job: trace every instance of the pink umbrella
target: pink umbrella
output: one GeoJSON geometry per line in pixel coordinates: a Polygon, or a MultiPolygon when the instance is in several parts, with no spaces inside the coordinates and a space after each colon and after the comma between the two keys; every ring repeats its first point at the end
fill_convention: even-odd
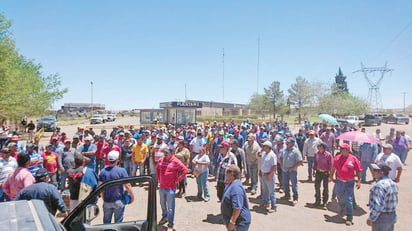
{"type": "Polygon", "coordinates": [[[352,141],[364,143],[378,143],[378,140],[370,134],[358,131],[349,131],[351,132],[347,132],[343,133],[336,138],[336,139],[348,141],[352,141]]]}

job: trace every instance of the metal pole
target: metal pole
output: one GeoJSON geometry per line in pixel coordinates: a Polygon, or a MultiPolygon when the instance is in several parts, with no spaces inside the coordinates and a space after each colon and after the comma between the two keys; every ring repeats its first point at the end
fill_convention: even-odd
{"type": "Polygon", "coordinates": [[[403,112],[406,112],[405,99],[407,93],[406,92],[402,92],[403,96],[403,112]]]}
{"type": "Polygon", "coordinates": [[[91,112],[92,116],[94,112],[93,101],[93,81],[91,81],[91,112]]]}

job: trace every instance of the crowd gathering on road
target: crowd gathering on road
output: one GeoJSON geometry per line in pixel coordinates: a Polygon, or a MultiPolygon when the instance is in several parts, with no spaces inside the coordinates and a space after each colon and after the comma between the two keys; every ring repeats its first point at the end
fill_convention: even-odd
{"type": "MultiPolygon", "coordinates": [[[[276,193],[283,194],[280,198],[296,206],[299,200],[297,169],[307,163],[307,182],[314,182],[315,196],[313,206],[326,209],[331,200],[340,204],[342,216],[346,216],[345,222],[347,226],[353,225],[353,210],[357,207],[354,188],[359,188],[364,183],[376,181],[370,192],[368,224],[375,230],[393,230],[396,219],[396,208],[398,200],[398,189],[403,167],[412,143],[411,138],[403,131],[396,131],[392,127],[385,137],[378,128],[375,133],[368,135],[370,142],[337,138],[344,133],[365,133],[364,127],[359,131],[355,128],[344,126],[305,122],[297,132],[291,131],[287,123],[279,120],[259,124],[246,120],[237,125],[232,121],[220,123],[215,122],[205,125],[196,124],[177,127],[173,125],[142,127],[138,128],[117,126],[110,131],[103,129],[99,131],[79,127],[76,133],[69,136],[58,128],[54,133],[47,144],[41,144],[39,137],[34,136],[33,140],[24,144],[17,135],[7,134],[7,127],[3,124],[0,136],[0,200],[43,199],[50,213],[55,214],[58,209],[65,216],[68,210],[61,196],[67,189],[70,193],[70,209],[72,209],[100,184],[104,182],[129,176],[144,175],[152,175],[156,180],[159,192],[162,215],[159,225],[165,225],[173,231],[175,216],[175,197],[185,197],[188,177],[195,177],[198,188],[197,194],[198,200],[211,201],[208,178],[214,178],[216,182],[217,198],[221,203],[223,222],[228,230],[248,230],[251,220],[247,193],[261,201],[261,207],[269,213],[277,213],[277,200],[276,193]],[[367,179],[368,168],[374,179],[367,179]]],[[[133,203],[134,197],[131,185],[115,186],[105,191],[103,198],[104,224],[111,223],[114,215],[114,222],[122,222],[125,205],[124,195],[128,192],[130,196],[128,203],[133,203]]]]}

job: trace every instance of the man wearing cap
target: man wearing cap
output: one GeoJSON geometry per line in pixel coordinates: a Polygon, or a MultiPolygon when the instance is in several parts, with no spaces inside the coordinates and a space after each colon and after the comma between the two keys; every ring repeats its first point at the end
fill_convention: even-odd
{"type": "Polygon", "coordinates": [[[361,183],[366,183],[366,175],[368,167],[370,170],[370,164],[374,162],[378,153],[378,145],[374,143],[363,143],[360,145],[360,149],[359,152],[361,164],[363,168],[361,176],[361,183]]]}
{"type": "Polygon", "coordinates": [[[217,171],[216,178],[217,184],[216,188],[217,190],[217,194],[219,201],[221,201],[223,196],[225,185],[226,180],[225,178],[226,170],[229,165],[233,164],[237,165],[237,160],[234,154],[228,151],[230,146],[228,142],[224,141],[222,141],[219,146],[220,150],[219,153],[217,171]]]}
{"type": "Polygon", "coordinates": [[[174,222],[175,205],[175,201],[176,187],[177,183],[184,179],[184,178],[188,172],[188,170],[184,164],[177,158],[175,156],[172,150],[165,148],[163,151],[164,156],[160,158],[156,167],[156,174],[158,177],[160,185],[159,190],[161,209],[162,207],[162,218],[159,222],[159,225],[163,225],[168,221],[168,230],[173,230],[174,222]]]}
{"type": "Polygon", "coordinates": [[[327,151],[331,153],[333,156],[334,152],[335,137],[334,133],[332,133],[330,128],[326,128],[326,131],[324,132],[320,135],[320,139],[327,145],[327,151]]]}
{"type": "Polygon", "coordinates": [[[357,157],[351,154],[350,144],[344,143],[339,145],[340,149],[340,153],[336,155],[334,160],[333,167],[330,174],[329,179],[335,182],[337,198],[342,211],[346,208],[346,217],[347,215],[346,224],[347,226],[353,225],[353,219],[354,197],[355,175],[357,179],[356,182],[356,188],[359,189],[361,184],[361,175],[362,167],[357,157]],[[336,172],[336,179],[334,178],[336,172]]]}
{"type": "Polygon", "coordinates": [[[199,150],[206,145],[206,142],[203,137],[201,132],[197,132],[196,137],[193,139],[191,141],[189,145],[191,153],[191,155],[189,165],[191,170],[193,170],[193,166],[192,161],[194,157],[195,156],[199,154],[199,150]]]}
{"type": "Polygon", "coordinates": [[[258,145],[262,145],[262,139],[268,139],[268,136],[265,130],[265,127],[263,126],[261,126],[259,131],[256,134],[256,141],[260,144],[258,145]]]}
{"type": "Polygon", "coordinates": [[[45,152],[42,153],[41,156],[43,160],[43,167],[48,170],[49,174],[48,176],[52,184],[56,186],[57,188],[57,177],[58,159],[58,155],[54,152],[52,151],[52,147],[49,143],[49,145],[46,145],[46,148],[45,152]]]}
{"type": "Polygon", "coordinates": [[[392,152],[393,148],[391,144],[385,144],[381,147],[383,147],[383,152],[377,155],[377,156],[374,162],[377,164],[386,164],[391,169],[389,172],[388,177],[397,183],[401,182],[400,181],[400,178],[403,170],[402,163],[400,159],[397,155],[392,152]]]}
{"type": "Polygon", "coordinates": [[[315,200],[316,200],[314,205],[317,206],[321,205],[321,197],[320,188],[322,183],[323,187],[322,200],[323,201],[322,206],[325,210],[329,197],[329,174],[332,168],[333,164],[333,159],[334,159],[332,154],[326,150],[328,145],[320,141],[317,145],[317,150],[318,150],[315,154],[313,165],[313,169],[314,171],[313,175],[315,178],[315,200]]]}
{"type": "Polygon", "coordinates": [[[40,168],[35,175],[36,183],[33,184],[21,190],[17,196],[16,196],[15,200],[30,200],[35,199],[42,200],[46,206],[48,210],[53,216],[56,214],[57,210],[61,211],[63,217],[68,215],[65,204],[63,200],[56,187],[48,183],[49,179],[49,172],[44,168],[40,168]]]}
{"type": "Polygon", "coordinates": [[[17,167],[17,162],[15,158],[11,156],[10,155],[10,150],[7,148],[4,148],[0,149],[0,202],[8,201],[11,199],[4,193],[3,189],[3,185],[5,181],[6,181],[8,177],[17,167]]]}
{"type": "Polygon", "coordinates": [[[260,173],[262,184],[262,196],[265,204],[263,206],[267,209],[269,213],[275,212],[276,210],[275,184],[275,178],[277,163],[277,157],[272,150],[272,144],[269,140],[262,143],[262,147],[261,168],[260,173]]]}
{"type": "Polygon", "coordinates": [[[254,141],[254,139],[253,135],[247,137],[247,141],[244,146],[245,157],[246,161],[247,171],[246,178],[245,182],[247,183],[250,177],[251,183],[251,194],[255,196],[258,184],[258,167],[260,159],[258,155],[260,148],[257,142],[254,141]]]}
{"type": "Polygon", "coordinates": [[[371,164],[371,168],[373,169],[373,176],[376,180],[376,184],[370,189],[369,202],[370,215],[367,220],[367,225],[372,226],[372,230],[393,231],[397,218],[396,212],[396,208],[398,203],[398,187],[388,176],[391,168],[384,164],[371,164]]]}
{"type": "Polygon", "coordinates": [[[237,164],[241,171],[242,174],[242,170],[243,170],[246,176],[247,172],[247,166],[246,162],[245,153],[243,149],[239,148],[238,141],[235,139],[234,139],[230,141],[230,152],[232,152],[235,156],[237,160],[237,164]]]}
{"type": "Polygon", "coordinates": [[[212,145],[210,159],[211,160],[211,164],[209,165],[210,169],[209,169],[211,174],[214,175],[216,175],[216,173],[218,162],[217,160],[219,156],[219,146],[224,139],[223,137],[224,133],[223,131],[219,131],[218,133],[217,131],[217,136],[214,140],[212,145]]]}
{"type": "Polygon", "coordinates": [[[12,135],[10,138],[8,143],[12,143],[12,142],[16,143],[17,148],[17,152],[20,152],[18,153],[25,151],[24,145],[23,143],[19,141],[19,136],[17,135],[12,135]]]}
{"type": "Polygon", "coordinates": [[[163,136],[159,135],[157,135],[156,138],[156,142],[153,146],[152,153],[152,165],[150,166],[151,172],[151,174],[153,174],[156,181],[157,182],[156,170],[158,161],[164,156],[164,152],[167,148],[168,150],[168,145],[164,143],[163,136]]]}
{"type": "Polygon", "coordinates": [[[400,159],[403,165],[404,164],[405,164],[406,157],[409,150],[409,143],[407,139],[404,135],[401,134],[401,131],[397,130],[399,131],[396,131],[395,138],[392,145],[393,147],[393,151],[400,159]]]}
{"type": "Polygon", "coordinates": [[[60,173],[60,189],[62,192],[66,189],[66,185],[67,171],[75,166],[74,157],[77,152],[76,148],[71,147],[71,141],[70,139],[66,139],[64,143],[64,148],[60,149],[58,153],[58,165],[60,173]]]}
{"type": "MultiPolygon", "coordinates": [[[[103,204],[103,224],[110,224],[114,214],[114,223],[120,223],[123,221],[123,217],[125,206],[123,199],[124,189],[125,186],[127,192],[130,194],[131,198],[130,204],[134,201],[134,195],[130,184],[120,184],[108,188],[104,191],[103,196],[104,203],[103,204]]],[[[125,169],[117,166],[119,162],[119,158],[120,154],[118,151],[112,151],[108,153],[107,158],[110,164],[104,168],[100,173],[99,178],[99,185],[105,183],[105,182],[123,178],[128,177],[128,175],[125,169]]]]}
{"type": "Polygon", "coordinates": [[[73,138],[71,146],[77,150],[83,143],[80,138],[80,136],[76,135],[74,135],[73,138]]]}
{"type": "Polygon", "coordinates": [[[92,138],[88,136],[84,138],[85,142],[85,143],[80,146],[77,151],[81,154],[85,156],[86,164],[86,166],[94,170],[95,172],[96,168],[96,158],[95,154],[97,150],[97,149],[96,145],[92,143],[92,138]]]}
{"type": "Polygon", "coordinates": [[[137,169],[139,169],[140,173],[140,175],[144,175],[144,170],[143,166],[146,159],[148,155],[149,151],[148,147],[147,145],[143,143],[143,135],[142,135],[138,137],[137,142],[137,143],[133,145],[132,150],[132,160],[133,166],[131,174],[132,176],[136,176],[137,169]]]}
{"type": "Polygon", "coordinates": [[[95,153],[96,159],[96,174],[98,174],[104,167],[104,162],[106,158],[105,154],[102,151],[105,146],[107,146],[107,144],[105,138],[107,138],[103,135],[99,135],[97,142],[95,142],[96,148],[97,148],[95,153]]]}
{"type": "Polygon", "coordinates": [[[303,149],[306,138],[306,135],[302,132],[304,131],[303,129],[299,129],[298,133],[295,134],[294,137],[298,146],[300,152],[303,153],[303,149]]]}
{"type": "Polygon", "coordinates": [[[282,163],[282,181],[283,179],[282,185],[284,189],[285,193],[284,199],[289,200],[290,198],[290,190],[289,181],[292,185],[293,197],[293,205],[297,204],[298,198],[297,172],[297,169],[303,162],[301,153],[295,145],[295,139],[290,137],[287,141],[287,147],[283,151],[280,156],[282,163]]]}
{"type": "Polygon", "coordinates": [[[43,161],[44,161],[40,154],[37,153],[34,149],[34,145],[30,143],[27,145],[27,149],[25,153],[25,154],[30,157],[30,164],[28,168],[29,170],[32,174],[34,176],[38,169],[43,168],[43,161]]]}
{"type": "Polygon", "coordinates": [[[312,130],[310,130],[309,133],[309,138],[305,140],[305,141],[302,154],[307,158],[308,166],[308,181],[312,182],[312,174],[313,164],[315,156],[315,154],[318,150],[317,147],[321,140],[315,136],[315,132],[312,130]]]}
{"type": "Polygon", "coordinates": [[[111,151],[116,151],[121,152],[121,150],[118,146],[114,144],[114,140],[110,138],[107,142],[107,146],[104,147],[102,151],[104,156],[106,157],[105,160],[104,164],[105,166],[109,164],[110,164],[110,163],[107,158],[108,153],[111,151]]]}

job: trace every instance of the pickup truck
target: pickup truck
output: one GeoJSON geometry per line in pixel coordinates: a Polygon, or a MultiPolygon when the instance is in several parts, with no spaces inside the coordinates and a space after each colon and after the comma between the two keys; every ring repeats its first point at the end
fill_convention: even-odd
{"type": "Polygon", "coordinates": [[[345,117],[338,119],[337,118],[338,123],[342,126],[347,125],[347,126],[352,128],[361,127],[363,123],[359,118],[358,116],[345,116],[345,117]]]}
{"type": "MultiPolygon", "coordinates": [[[[31,230],[29,231],[43,230],[60,231],[73,230],[98,231],[96,230],[141,231],[154,231],[158,230],[157,224],[156,199],[156,191],[154,179],[150,176],[135,176],[111,181],[104,183],[94,190],[91,194],[69,213],[60,223],[48,211],[44,204],[41,200],[23,201],[13,201],[0,203],[0,209],[2,216],[0,216],[0,230],[31,230]],[[134,219],[120,223],[106,224],[98,224],[98,222],[92,222],[99,214],[99,207],[96,198],[109,187],[125,183],[136,184],[149,183],[147,194],[147,208],[138,208],[142,211],[146,211],[146,218],[142,220],[134,219]]],[[[135,206],[142,206],[141,203],[135,206]]],[[[134,215],[133,210],[130,214],[134,215]]]]}

